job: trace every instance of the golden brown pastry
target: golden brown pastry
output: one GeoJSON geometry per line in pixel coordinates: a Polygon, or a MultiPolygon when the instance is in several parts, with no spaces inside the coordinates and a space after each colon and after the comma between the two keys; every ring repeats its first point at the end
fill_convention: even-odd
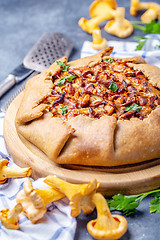
{"type": "Polygon", "coordinates": [[[137,57],[120,59],[109,56],[112,51],[112,47],[108,47],[96,55],[70,62],[64,57],[52,64],[51,67],[28,81],[25,88],[24,95],[16,116],[16,128],[20,137],[26,139],[47,155],[50,160],[60,164],[72,164],[102,166],[115,166],[127,164],[131,164],[153,159],[160,157],[160,105],[160,70],[157,66],[148,65],[142,57],[137,57]]]}

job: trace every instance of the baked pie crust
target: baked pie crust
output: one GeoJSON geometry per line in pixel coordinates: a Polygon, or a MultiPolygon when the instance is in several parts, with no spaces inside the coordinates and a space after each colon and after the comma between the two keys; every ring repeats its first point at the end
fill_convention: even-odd
{"type": "Polygon", "coordinates": [[[109,56],[113,49],[109,47],[93,56],[80,59],[71,62],[67,62],[67,57],[63,57],[51,65],[49,69],[34,77],[29,80],[26,85],[21,103],[16,115],[15,123],[17,132],[21,139],[26,139],[47,155],[50,160],[60,164],[73,164],[91,166],[115,166],[138,163],[160,157],[160,68],[147,64],[142,57],[124,58],[122,59],[109,56]],[[64,71],[63,66],[68,66],[64,71]]]}

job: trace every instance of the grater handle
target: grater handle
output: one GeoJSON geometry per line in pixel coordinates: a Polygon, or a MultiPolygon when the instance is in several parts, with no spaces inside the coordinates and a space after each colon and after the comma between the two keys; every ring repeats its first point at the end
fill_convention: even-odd
{"type": "Polygon", "coordinates": [[[7,92],[11,87],[15,85],[16,81],[16,77],[14,75],[10,74],[6,77],[8,78],[6,78],[1,82],[0,83],[0,98],[1,98],[3,94],[7,92]]]}

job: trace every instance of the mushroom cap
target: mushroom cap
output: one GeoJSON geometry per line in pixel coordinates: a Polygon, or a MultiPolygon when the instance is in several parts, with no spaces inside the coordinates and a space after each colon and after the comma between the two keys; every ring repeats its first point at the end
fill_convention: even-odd
{"type": "Polygon", "coordinates": [[[7,159],[2,158],[1,160],[0,158],[0,168],[1,170],[4,166],[8,166],[9,162],[7,159]]]}
{"type": "MultiPolygon", "coordinates": [[[[3,158],[4,159],[0,159],[0,172],[1,172],[3,167],[6,166],[8,166],[9,162],[8,160],[3,158]]],[[[1,177],[0,182],[0,184],[2,184],[6,182],[7,180],[7,178],[5,178],[1,177]]],[[[1,174],[0,174],[1,176],[3,175],[1,174]]]]}
{"type": "Polygon", "coordinates": [[[133,27],[131,23],[127,20],[125,18],[125,8],[123,7],[118,7],[115,11],[114,19],[110,21],[105,25],[104,29],[109,33],[119,37],[122,38],[128,37],[133,31],[133,27]]]}
{"type": "Polygon", "coordinates": [[[113,9],[115,9],[117,5],[117,4],[115,0],[96,0],[90,5],[89,12],[89,13],[92,18],[94,17],[101,16],[103,13],[106,8],[108,12],[108,6],[112,8],[113,9]]]}
{"type": "Polygon", "coordinates": [[[31,180],[26,180],[23,185],[23,189],[17,194],[16,199],[17,203],[21,203],[23,210],[32,223],[36,223],[38,220],[42,218],[46,211],[46,208],[45,208],[43,199],[38,194],[33,187],[32,184],[31,180]]]}
{"type": "Polygon", "coordinates": [[[7,217],[10,211],[7,207],[6,209],[0,211],[0,220],[1,222],[6,228],[11,229],[19,229],[18,218],[19,220],[18,215],[16,220],[15,218],[13,222],[12,219],[7,219],[7,217]]]}
{"type": "Polygon", "coordinates": [[[123,216],[119,215],[111,215],[118,224],[118,228],[113,230],[112,228],[111,230],[109,229],[103,230],[97,229],[94,227],[96,223],[97,220],[93,220],[88,223],[87,225],[87,229],[90,234],[96,239],[103,240],[115,240],[120,238],[124,235],[127,230],[127,221],[123,216]]]}

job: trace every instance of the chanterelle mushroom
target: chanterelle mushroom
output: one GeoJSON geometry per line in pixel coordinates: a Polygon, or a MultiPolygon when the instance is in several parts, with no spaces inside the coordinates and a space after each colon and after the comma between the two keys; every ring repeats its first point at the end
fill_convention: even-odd
{"type": "Polygon", "coordinates": [[[131,23],[127,20],[124,18],[125,14],[125,8],[120,7],[116,9],[115,18],[115,19],[110,21],[106,24],[104,28],[106,32],[110,33],[111,34],[115,35],[121,38],[125,38],[129,36],[130,36],[133,31],[133,27],[131,23]]]}
{"type": "Polygon", "coordinates": [[[92,34],[93,39],[92,46],[93,49],[100,50],[106,47],[107,43],[107,40],[106,39],[101,37],[101,33],[100,29],[95,29],[92,34]]]}
{"type": "Polygon", "coordinates": [[[31,175],[32,171],[33,170],[29,167],[30,168],[24,168],[12,167],[8,167],[9,161],[6,159],[0,159],[0,184],[4,183],[9,178],[16,178],[27,177],[31,175]]]}
{"type": "Polygon", "coordinates": [[[11,229],[19,229],[19,223],[18,225],[19,218],[19,214],[20,214],[22,210],[22,206],[19,202],[12,210],[6,209],[1,210],[0,213],[0,220],[1,222],[6,228],[11,229]]]}
{"type": "Polygon", "coordinates": [[[95,29],[99,29],[98,25],[103,21],[105,20],[105,18],[101,16],[97,16],[97,17],[90,19],[91,20],[85,19],[83,16],[78,22],[79,26],[85,31],[91,34],[92,34],[95,29]]]}
{"type": "Polygon", "coordinates": [[[83,17],[80,19],[78,23],[81,28],[85,31],[91,34],[92,34],[95,29],[99,29],[98,25],[102,22],[109,19],[113,18],[113,15],[115,11],[114,9],[116,8],[116,1],[114,0],[95,0],[90,6],[89,12],[92,18],[88,20],[83,17]]]}
{"type": "Polygon", "coordinates": [[[44,181],[44,182],[48,184],[49,186],[54,187],[60,191],[65,194],[70,201],[71,211],[71,216],[73,217],[77,217],[81,212],[81,208],[83,212],[88,214],[92,212],[94,210],[95,206],[91,199],[92,194],[95,193],[100,184],[96,179],[93,179],[90,183],[86,184],[72,184],[60,179],[55,177],[51,175],[48,175],[44,181]]]}
{"type": "Polygon", "coordinates": [[[111,215],[106,199],[104,198],[102,194],[98,193],[96,193],[92,195],[92,200],[96,206],[97,212],[97,219],[95,220],[91,220],[87,225],[88,232],[96,239],[110,240],[115,239],[113,240],[118,239],[124,235],[124,234],[127,230],[127,222],[125,218],[123,216],[119,215],[111,215]]]}
{"type": "Polygon", "coordinates": [[[130,13],[130,14],[135,16],[137,15],[137,11],[140,10],[148,9],[141,17],[142,22],[146,23],[150,23],[151,21],[156,19],[159,18],[160,18],[160,4],[151,2],[139,2],[139,0],[131,0],[130,13]]]}
{"type": "Polygon", "coordinates": [[[145,11],[145,12],[141,17],[142,22],[146,23],[150,23],[151,21],[156,19],[159,18],[160,18],[160,4],[154,3],[148,3],[149,6],[147,11],[145,11]]]}
{"type": "Polygon", "coordinates": [[[44,201],[44,205],[46,205],[50,203],[61,199],[65,197],[65,195],[59,191],[56,190],[52,188],[50,188],[43,190],[35,189],[35,190],[38,194],[43,200],[44,201]]]}
{"type": "Polygon", "coordinates": [[[32,223],[34,223],[38,221],[38,220],[42,218],[46,211],[45,205],[46,205],[51,202],[54,201],[58,200],[64,197],[64,194],[61,193],[56,191],[55,189],[49,189],[43,190],[33,189],[32,182],[29,180],[28,180],[24,182],[23,186],[23,190],[22,190],[17,194],[16,198],[17,202],[22,204],[23,208],[23,210],[32,223]]]}
{"type": "Polygon", "coordinates": [[[113,18],[113,17],[115,10],[114,10],[117,6],[117,4],[115,0],[96,0],[90,5],[89,12],[89,13],[92,18],[103,15],[104,16],[106,17],[106,20],[113,18]]]}

